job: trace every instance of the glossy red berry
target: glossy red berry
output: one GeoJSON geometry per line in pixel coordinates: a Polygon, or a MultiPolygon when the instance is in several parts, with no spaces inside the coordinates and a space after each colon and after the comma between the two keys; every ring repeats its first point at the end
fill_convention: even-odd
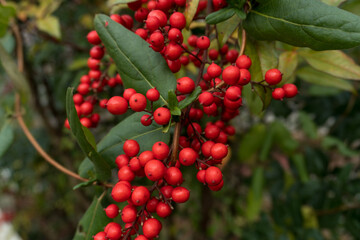
{"type": "Polygon", "coordinates": [[[150,197],[150,193],[148,189],[146,187],[142,186],[139,186],[135,188],[131,196],[131,199],[133,203],[137,206],[139,206],[143,205],[148,201],[150,197]]]}
{"type": "Polygon", "coordinates": [[[146,220],[143,225],[143,232],[144,236],[151,239],[154,238],[159,235],[160,232],[162,228],[162,226],[159,220],[153,218],[149,218],[151,219],[146,220]]]}
{"type": "Polygon", "coordinates": [[[142,152],[139,156],[140,163],[142,167],[144,167],[148,161],[153,160],[155,157],[152,151],[146,151],[142,152]]]}
{"type": "Polygon", "coordinates": [[[123,94],[123,98],[127,100],[128,101],[130,100],[131,96],[135,94],[136,92],[136,90],[132,88],[128,88],[124,90],[123,94]]]}
{"type": "Polygon", "coordinates": [[[251,75],[249,71],[250,70],[244,69],[240,69],[240,77],[238,83],[238,84],[243,86],[244,85],[248,84],[251,80],[251,75]]]}
{"type": "Polygon", "coordinates": [[[153,145],[152,150],[154,157],[159,160],[163,160],[168,157],[168,155],[170,150],[168,145],[163,142],[159,141],[160,142],[157,142],[153,145]]]}
{"type": "Polygon", "coordinates": [[[281,82],[282,78],[282,73],[277,69],[272,69],[268,70],[265,74],[265,81],[270,85],[275,85],[281,82]]]}
{"type": "Polygon", "coordinates": [[[93,105],[89,102],[85,102],[81,104],[80,107],[80,111],[82,115],[86,116],[91,114],[93,110],[93,105]]]}
{"type": "Polygon", "coordinates": [[[136,21],[141,22],[141,23],[145,21],[149,13],[149,10],[146,8],[140,8],[134,13],[134,17],[136,21]]]}
{"type": "Polygon", "coordinates": [[[284,89],[285,93],[285,97],[290,98],[294,97],[298,94],[298,90],[296,86],[297,85],[291,84],[285,84],[281,87],[284,89]]]}
{"type": "Polygon", "coordinates": [[[128,102],[123,97],[117,96],[113,96],[115,97],[110,98],[107,102],[106,106],[109,112],[115,115],[119,115],[123,114],[127,111],[128,107],[128,102]]]}
{"type": "Polygon", "coordinates": [[[143,94],[139,93],[134,93],[130,98],[129,103],[130,107],[133,111],[140,112],[145,110],[147,103],[146,98],[143,94]]]}
{"type": "Polygon", "coordinates": [[[151,161],[147,162],[144,168],[145,173],[148,179],[149,179],[152,181],[157,181],[163,178],[166,170],[164,165],[161,161],[157,160],[149,160],[151,161]]]}
{"type": "Polygon", "coordinates": [[[150,30],[150,31],[154,31],[158,29],[160,26],[160,22],[158,18],[156,17],[152,17],[148,15],[146,22],[146,28],[150,30]]]}
{"type": "Polygon", "coordinates": [[[214,63],[212,63],[212,65],[211,63],[207,69],[207,72],[211,78],[215,78],[220,76],[222,72],[222,70],[220,66],[214,63]]]}
{"type": "Polygon", "coordinates": [[[178,43],[182,43],[183,41],[183,36],[180,30],[176,28],[173,28],[169,30],[168,35],[168,39],[171,41],[178,43]]]}
{"type": "Polygon", "coordinates": [[[77,90],[81,95],[85,95],[89,93],[90,92],[90,88],[89,84],[85,83],[82,83],[78,85],[77,90]]]}
{"type": "Polygon", "coordinates": [[[98,233],[94,236],[93,237],[94,240],[106,240],[106,233],[104,232],[100,232],[98,233]]]}
{"type": "Polygon", "coordinates": [[[182,165],[187,166],[189,166],[195,163],[196,159],[198,158],[198,154],[194,149],[190,148],[185,148],[181,150],[179,154],[179,161],[182,165]]]}
{"type": "Polygon", "coordinates": [[[85,117],[83,118],[82,119],[81,117],[80,122],[84,127],[89,128],[92,126],[92,123],[90,119],[85,117]]]}
{"type": "Polygon", "coordinates": [[[236,62],[236,66],[241,69],[249,69],[251,67],[252,63],[251,58],[249,56],[245,55],[241,55],[237,58],[236,62]]]}
{"type": "Polygon", "coordinates": [[[95,46],[91,48],[90,51],[90,56],[95,59],[102,59],[102,57],[103,57],[105,53],[103,48],[99,46],[95,46]]]}
{"type": "Polygon", "coordinates": [[[171,213],[172,211],[169,205],[163,202],[159,202],[157,205],[156,210],[157,215],[160,217],[164,218],[168,217],[171,213]]]}
{"type": "Polygon", "coordinates": [[[132,171],[135,172],[140,170],[141,168],[141,166],[140,161],[138,157],[133,157],[129,162],[129,166],[132,171]]]}
{"type": "MultiPolygon", "coordinates": [[[[153,10],[149,13],[148,17],[157,17],[155,18],[159,19],[160,27],[164,27],[167,23],[167,17],[165,13],[163,11],[159,10],[153,10]]],[[[171,2],[170,0],[169,2],[171,2]]]]}
{"type": "Polygon", "coordinates": [[[182,183],[183,179],[183,177],[182,173],[179,168],[175,167],[171,167],[166,170],[164,177],[167,183],[171,185],[177,185],[182,183]]]}
{"type": "Polygon", "coordinates": [[[105,210],[106,215],[110,218],[114,218],[118,216],[119,212],[119,209],[117,205],[115,204],[110,204],[105,210]]]}
{"type": "Polygon", "coordinates": [[[129,166],[124,166],[120,168],[118,172],[118,179],[121,181],[126,181],[130,182],[134,180],[135,176],[134,172],[131,170],[129,166]]]}
{"type": "Polygon", "coordinates": [[[221,190],[224,184],[224,183],[223,179],[219,184],[215,185],[209,185],[209,188],[213,191],[217,191],[221,190]]]}
{"type": "Polygon", "coordinates": [[[204,132],[205,130],[205,137],[209,139],[215,139],[219,136],[220,132],[220,128],[215,125],[211,124],[213,125],[209,125],[205,128],[204,132]]]}
{"type": "Polygon", "coordinates": [[[151,88],[153,89],[149,89],[146,94],[146,97],[148,100],[153,102],[158,100],[160,98],[160,94],[158,90],[155,88],[151,88]]]}
{"type": "Polygon", "coordinates": [[[87,38],[88,42],[94,45],[97,45],[101,43],[101,39],[100,38],[95,30],[91,31],[90,31],[87,36],[87,38]]]}
{"type": "Polygon", "coordinates": [[[236,101],[241,98],[241,89],[239,87],[235,86],[232,86],[230,87],[226,90],[225,97],[232,101],[236,101]]]}
{"type": "Polygon", "coordinates": [[[223,159],[228,154],[228,150],[227,146],[222,143],[217,143],[213,145],[211,149],[211,156],[215,159],[223,159]]]}
{"type": "Polygon", "coordinates": [[[219,55],[219,51],[215,49],[210,49],[208,54],[210,59],[213,60],[213,61],[217,59],[219,55]]]}
{"type": "Polygon", "coordinates": [[[173,189],[172,194],[172,200],[177,203],[182,203],[186,202],[189,198],[190,197],[190,193],[189,190],[183,187],[177,187],[173,189]]]}
{"type": "Polygon", "coordinates": [[[166,47],[165,54],[166,58],[173,61],[179,59],[183,51],[183,49],[177,44],[173,42],[170,42],[166,47]]]}
{"type": "Polygon", "coordinates": [[[170,197],[171,199],[171,194],[174,188],[173,187],[169,185],[166,185],[162,187],[161,186],[160,191],[161,193],[164,197],[169,199],[170,197]]]}
{"type": "Polygon", "coordinates": [[[150,115],[146,114],[142,116],[140,122],[141,120],[141,124],[145,126],[148,126],[152,124],[152,120],[150,115]]]}
{"type": "Polygon", "coordinates": [[[227,67],[223,70],[222,77],[225,83],[227,83],[229,85],[236,85],[238,83],[240,75],[240,69],[236,67],[231,65],[227,67]]]}
{"type": "Polygon", "coordinates": [[[106,233],[106,237],[110,240],[118,240],[120,239],[122,235],[121,227],[118,223],[117,225],[113,225],[109,227],[108,231],[106,233]]]}
{"type": "Polygon", "coordinates": [[[177,91],[178,91],[183,94],[187,94],[192,92],[195,88],[195,84],[193,80],[191,78],[187,77],[182,77],[177,80],[177,91]]]}
{"type": "Polygon", "coordinates": [[[217,167],[212,166],[208,168],[207,167],[205,174],[205,181],[208,185],[213,186],[219,184],[222,180],[222,175],[221,170],[217,167]]]}
{"type": "Polygon", "coordinates": [[[128,164],[130,160],[128,156],[124,154],[120,154],[122,155],[118,155],[115,160],[115,162],[116,164],[119,169],[124,166],[128,165],[128,164]]]}
{"type": "Polygon", "coordinates": [[[113,188],[111,194],[112,198],[117,202],[124,202],[128,200],[130,198],[131,194],[131,188],[127,185],[123,183],[117,183],[113,188]]]}
{"type": "Polygon", "coordinates": [[[152,198],[147,202],[146,206],[146,210],[149,212],[155,212],[156,210],[157,205],[159,202],[159,200],[153,197],[154,198],[152,198]]]}
{"type": "Polygon", "coordinates": [[[197,174],[196,176],[198,181],[204,184],[205,184],[205,177],[206,171],[204,170],[200,170],[197,174]]]}
{"type": "Polygon", "coordinates": [[[184,14],[179,12],[175,12],[170,16],[169,20],[171,27],[176,28],[181,30],[182,29],[186,26],[186,20],[184,14]]]}
{"type": "Polygon", "coordinates": [[[159,47],[164,46],[164,41],[165,39],[162,33],[157,31],[151,34],[149,39],[151,44],[156,47],[159,47]]]}
{"type": "Polygon", "coordinates": [[[131,206],[127,206],[122,210],[121,214],[121,218],[124,223],[131,223],[135,221],[137,216],[137,213],[136,208],[135,208],[131,206]]]}
{"type": "Polygon", "coordinates": [[[167,125],[169,122],[171,118],[171,114],[169,109],[162,107],[159,108],[154,111],[153,117],[154,115],[154,120],[157,124],[162,125],[167,125]]]}
{"type": "Polygon", "coordinates": [[[278,100],[283,100],[283,99],[285,96],[285,90],[282,88],[275,88],[272,93],[272,95],[273,99],[278,100]]]}
{"type": "Polygon", "coordinates": [[[210,40],[209,38],[205,36],[202,36],[198,38],[196,42],[196,45],[199,49],[204,50],[209,48],[210,44],[210,40]]]}
{"type": "Polygon", "coordinates": [[[144,236],[144,235],[140,235],[138,236],[133,240],[147,240],[149,239],[144,236]]]}
{"type": "Polygon", "coordinates": [[[212,94],[213,93],[208,92],[204,92],[199,95],[199,103],[204,106],[208,106],[212,104],[214,102],[214,98],[212,94]]]}
{"type": "Polygon", "coordinates": [[[192,35],[187,39],[189,40],[187,40],[189,45],[193,47],[196,47],[197,42],[198,38],[196,35],[192,35]]]}
{"type": "Polygon", "coordinates": [[[123,145],[123,150],[126,155],[130,157],[134,157],[135,156],[139,153],[140,147],[137,141],[136,140],[132,140],[130,139],[131,140],[126,140],[123,145]]]}

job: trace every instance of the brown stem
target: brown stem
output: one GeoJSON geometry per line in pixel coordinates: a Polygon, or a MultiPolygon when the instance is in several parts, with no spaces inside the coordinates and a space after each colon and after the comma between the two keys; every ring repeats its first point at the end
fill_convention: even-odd
{"type": "Polygon", "coordinates": [[[246,33],[245,29],[242,29],[242,40],[240,54],[239,54],[240,56],[244,54],[246,45],[246,40],[247,36],[246,38],[246,33]]]}
{"type": "Polygon", "coordinates": [[[175,128],[173,138],[172,148],[171,163],[174,164],[176,163],[177,159],[179,145],[179,141],[181,130],[181,122],[177,122],[175,128]]]}

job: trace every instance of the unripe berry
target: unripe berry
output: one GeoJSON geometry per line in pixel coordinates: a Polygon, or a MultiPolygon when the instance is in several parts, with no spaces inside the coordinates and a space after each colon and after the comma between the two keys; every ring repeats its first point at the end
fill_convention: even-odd
{"type": "Polygon", "coordinates": [[[183,94],[187,94],[193,92],[195,88],[195,84],[193,80],[191,78],[187,77],[182,77],[177,80],[177,91],[178,91],[183,94]]]}
{"type": "Polygon", "coordinates": [[[276,100],[283,100],[283,99],[285,96],[285,90],[282,88],[275,88],[272,93],[272,97],[276,100]]]}
{"type": "Polygon", "coordinates": [[[268,70],[265,74],[265,81],[270,85],[275,85],[281,82],[282,78],[282,73],[277,69],[272,69],[268,70]]]}
{"type": "Polygon", "coordinates": [[[240,70],[236,67],[231,65],[227,67],[223,70],[222,77],[225,83],[227,83],[229,85],[236,85],[239,79],[240,75],[240,70]]]}
{"type": "Polygon", "coordinates": [[[251,67],[252,63],[251,58],[249,56],[245,55],[241,55],[237,58],[236,62],[236,66],[241,69],[249,69],[251,67]]]}
{"type": "Polygon", "coordinates": [[[123,145],[123,150],[126,155],[130,157],[134,157],[135,156],[139,153],[140,147],[137,141],[136,140],[132,140],[130,139],[131,140],[126,140],[123,145]]]}
{"type": "Polygon", "coordinates": [[[153,89],[149,89],[146,94],[146,97],[148,100],[153,102],[158,100],[160,98],[160,94],[158,90],[155,88],[151,88],[153,89]]]}
{"type": "Polygon", "coordinates": [[[176,28],[181,30],[182,29],[186,26],[186,20],[184,14],[183,14],[179,12],[175,12],[170,16],[169,20],[171,27],[176,28]]]}
{"type": "Polygon", "coordinates": [[[128,107],[128,102],[123,97],[117,96],[115,96],[111,98],[107,101],[107,109],[111,114],[118,115],[124,114],[127,111],[128,107]]]}
{"type": "Polygon", "coordinates": [[[145,173],[148,179],[149,179],[152,181],[157,181],[163,178],[166,170],[164,165],[161,161],[157,160],[149,160],[151,161],[147,162],[144,168],[145,173]]]}
{"type": "Polygon", "coordinates": [[[148,189],[146,187],[142,186],[139,186],[135,188],[131,196],[131,199],[133,203],[137,206],[139,206],[143,205],[148,201],[150,197],[150,193],[148,189]]]}
{"type": "Polygon", "coordinates": [[[182,165],[187,166],[189,166],[195,163],[195,162],[198,157],[198,153],[196,152],[191,148],[185,148],[181,150],[179,154],[179,161],[182,165]]]}
{"type": "Polygon", "coordinates": [[[153,218],[149,218],[151,219],[146,220],[143,225],[143,232],[144,236],[151,239],[152,238],[154,238],[159,235],[160,232],[162,228],[162,226],[159,220],[153,218]]]}
{"type": "Polygon", "coordinates": [[[139,93],[135,93],[130,97],[129,104],[132,110],[138,112],[144,111],[146,107],[147,103],[146,98],[143,94],[139,93]]]}
{"type": "Polygon", "coordinates": [[[154,114],[154,119],[157,124],[162,125],[167,125],[169,122],[171,118],[171,114],[169,109],[162,107],[159,108],[155,110],[153,116],[154,114]]]}
{"type": "Polygon", "coordinates": [[[209,38],[205,36],[202,36],[198,38],[196,42],[197,49],[198,48],[202,50],[208,49],[210,45],[210,40],[209,38]]]}
{"type": "Polygon", "coordinates": [[[298,94],[298,90],[296,86],[297,85],[291,84],[285,84],[281,87],[284,89],[285,93],[285,97],[290,98],[294,97],[298,94]]]}

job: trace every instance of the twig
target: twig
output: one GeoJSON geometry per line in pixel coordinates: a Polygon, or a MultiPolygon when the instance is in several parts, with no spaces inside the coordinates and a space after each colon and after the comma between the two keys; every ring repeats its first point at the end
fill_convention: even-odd
{"type": "Polygon", "coordinates": [[[246,40],[247,36],[246,38],[246,33],[245,29],[242,29],[242,40],[240,54],[239,54],[240,56],[244,54],[246,45],[246,40]]]}
{"type": "Polygon", "coordinates": [[[352,205],[344,205],[334,208],[326,210],[320,210],[316,211],[316,215],[319,216],[329,215],[334,214],[341,212],[347,211],[355,209],[359,209],[360,208],[360,204],[356,204],[352,205]]]}
{"type": "Polygon", "coordinates": [[[179,145],[179,141],[181,130],[181,121],[176,123],[175,129],[173,137],[173,140],[172,147],[173,145],[171,158],[171,163],[174,164],[176,163],[178,151],[179,145]]]}

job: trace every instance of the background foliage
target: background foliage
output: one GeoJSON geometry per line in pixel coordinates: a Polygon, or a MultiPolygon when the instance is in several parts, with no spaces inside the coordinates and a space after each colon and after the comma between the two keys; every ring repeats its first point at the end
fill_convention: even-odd
{"type": "MultiPolygon", "coordinates": [[[[268,103],[266,94],[259,98],[251,94],[251,89],[245,89],[245,97],[248,107],[243,108],[240,117],[235,120],[237,134],[232,140],[232,158],[224,169],[225,185],[221,192],[213,194],[192,178],[195,172],[186,171],[186,185],[192,188],[191,197],[188,203],[178,207],[175,214],[165,221],[161,239],[305,239],[360,239],[359,171],[360,157],[360,101],[358,97],[360,74],[359,46],[345,51],[331,50],[318,52],[305,48],[293,47],[284,43],[249,41],[246,53],[254,59],[253,78],[262,81],[262,70],[277,66],[283,72],[286,83],[294,82],[299,86],[300,94],[293,100],[268,103]],[[263,105],[269,104],[269,108],[262,113],[263,105]]],[[[123,11],[120,5],[112,5],[117,1],[58,1],[42,0],[9,2],[9,7],[0,6],[0,55],[1,59],[0,132],[0,208],[13,216],[13,223],[23,239],[60,239],[72,239],[78,222],[89,206],[96,207],[97,199],[91,200],[95,192],[99,197],[103,191],[100,187],[71,190],[79,182],[62,174],[42,160],[19,129],[13,116],[15,88],[24,93],[25,120],[32,133],[48,153],[68,168],[76,171],[84,156],[69,131],[64,129],[66,87],[75,85],[86,69],[88,45],[85,36],[93,26],[94,13],[123,11]],[[10,27],[15,20],[24,41],[25,65],[25,77],[16,71],[15,54],[16,50],[15,39],[10,27]]],[[[221,42],[238,41],[237,24],[242,15],[235,12],[217,26],[225,32],[219,36],[221,42]]],[[[360,0],[341,1],[327,0],[326,3],[360,15],[360,0]]],[[[101,127],[93,131],[99,141],[110,128],[120,120],[105,116],[101,127]]],[[[105,196],[103,204],[108,200],[105,196]]]]}

